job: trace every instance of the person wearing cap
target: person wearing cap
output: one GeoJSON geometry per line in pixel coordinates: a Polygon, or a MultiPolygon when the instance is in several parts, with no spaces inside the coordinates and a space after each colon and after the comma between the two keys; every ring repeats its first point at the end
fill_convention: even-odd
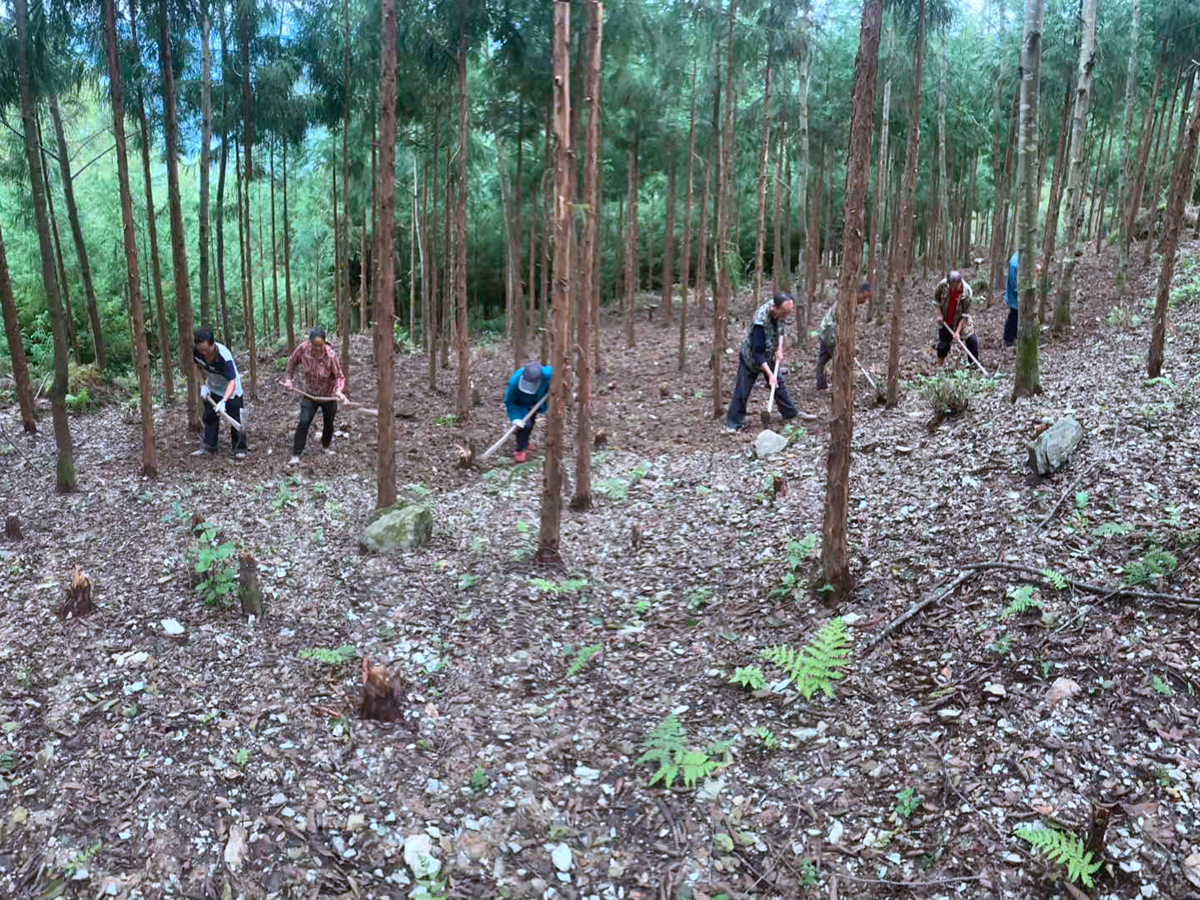
{"type": "Polygon", "coordinates": [[[192,452],[193,456],[218,453],[221,418],[221,412],[243,425],[242,431],[231,426],[231,444],[236,459],[244,459],[246,454],[246,441],[244,433],[244,411],[242,382],[232,355],[226,346],[215,341],[214,332],[209,328],[199,328],[194,333],[193,359],[201,382],[200,388],[203,428],[202,448],[192,452]],[[219,398],[211,403],[210,398],[219,398]]]}
{"type": "Polygon", "coordinates": [[[726,426],[727,433],[734,433],[742,428],[748,399],[759,376],[764,374],[769,385],[776,388],[775,398],[783,418],[787,420],[797,416],[798,412],[785,386],[782,366],[777,377],[775,373],[775,362],[783,363],[785,322],[794,309],[794,298],[788,293],[777,293],[757,309],[740,351],[735,384],[727,415],[726,426]]]}
{"type": "MultiPolygon", "coordinates": [[[[826,365],[832,360],[836,343],[836,321],[838,304],[836,298],[821,321],[818,332],[819,352],[816,373],[816,390],[821,391],[826,390],[828,386],[825,374],[826,365]]],[[[863,281],[860,286],[857,299],[857,303],[860,307],[869,300],[873,289],[871,283],[863,281]]]]}
{"type": "Polygon", "coordinates": [[[291,378],[298,366],[303,373],[305,386],[300,406],[300,416],[293,440],[292,456],[288,465],[297,464],[305,448],[309,430],[318,409],[322,411],[323,427],[321,442],[322,452],[332,455],[331,445],[334,433],[334,423],[339,401],[345,402],[345,379],[338,357],[326,340],[326,331],[318,326],[311,330],[308,339],[297,346],[287,360],[284,385],[287,389],[296,389],[291,378]]]}
{"type": "Polygon", "coordinates": [[[970,286],[958,271],[951,271],[948,276],[940,281],[935,290],[934,299],[939,311],[939,334],[936,349],[939,367],[943,364],[956,337],[962,342],[978,362],[979,350],[978,341],[973,331],[969,314],[973,294],[970,286]],[[965,328],[966,336],[962,336],[965,328]]]}
{"type": "Polygon", "coordinates": [[[515,371],[508,381],[504,399],[506,413],[512,425],[516,425],[514,460],[518,463],[525,462],[528,450],[536,450],[536,444],[531,445],[530,438],[542,403],[548,393],[552,375],[552,367],[533,362],[515,371]],[[523,420],[532,411],[528,421],[523,420]]]}

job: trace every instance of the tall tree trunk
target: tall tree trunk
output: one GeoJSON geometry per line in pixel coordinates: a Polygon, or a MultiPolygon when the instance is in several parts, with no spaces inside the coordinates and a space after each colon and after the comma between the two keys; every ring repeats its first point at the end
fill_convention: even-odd
{"type": "Polygon", "coordinates": [[[662,280],[661,304],[663,308],[664,318],[669,321],[672,317],[673,289],[675,268],[674,243],[677,163],[675,146],[673,142],[669,150],[667,195],[663,245],[662,280]]]}
{"type": "Polygon", "coordinates": [[[856,295],[861,269],[865,227],[864,216],[869,173],[882,9],[882,0],[866,0],[863,8],[859,50],[856,62],[851,124],[846,169],[846,189],[843,218],[841,265],[838,288],[838,313],[833,371],[832,415],[821,554],[824,579],[833,589],[824,599],[836,605],[849,599],[851,584],[849,565],[848,518],[850,498],[850,458],[853,433],[853,407],[856,295]]]}
{"type": "Polygon", "coordinates": [[[73,356],[77,361],[81,361],[78,345],[69,285],[66,274],[51,185],[49,178],[50,171],[39,118],[37,122],[37,144],[40,149],[41,168],[46,201],[57,268],[56,277],[65,307],[67,331],[70,348],[73,356]]]}
{"type": "Polygon", "coordinates": [[[454,184],[451,147],[447,145],[445,168],[445,194],[443,224],[444,254],[442,322],[443,326],[441,367],[447,369],[449,365],[449,348],[452,343],[458,343],[452,334],[456,317],[455,271],[457,267],[457,257],[452,244],[452,225],[456,220],[452,212],[454,200],[453,190],[454,184]]]}
{"type": "Polygon", "coordinates": [[[78,258],[95,352],[96,365],[103,371],[107,368],[104,339],[88,256],[74,194],[72,175],[70,169],[70,158],[57,96],[52,94],[48,102],[59,153],[63,193],[73,240],[78,258]]]}
{"type": "Polygon", "coordinates": [[[1028,265],[1037,252],[1037,219],[1038,175],[1036,168],[1038,145],[1038,109],[1042,26],[1046,0],[1026,0],[1023,38],[1020,62],[1021,93],[1020,100],[1020,154],[1017,179],[1020,210],[1020,258],[1027,262],[1020,267],[1020,304],[1013,398],[1041,393],[1038,349],[1040,324],[1037,318],[1037,295],[1035,267],[1028,265]]]}
{"type": "Polygon", "coordinates": [[[341,339],[341,361],[344,372],[348,375],[351,363],[350,354],[351,306],[352,300],[349,261],[353,218],[350,209],[348,139],[351,105],[349,0],[343,0],[343,79],[342,178],[343,202],[342,207],[341,232],[334,235],[341,247],[343,307],[341,313],[344,324],[339,328],[341,339]]]}
{"type": "MultiPolygon", "coordinates": [[[[1150,217],[1146,240],[1143,246],[1143,254],[1142,263],[1143,267],[1149,265],[1151,249],[1155,234],[1160,193],[1160,179],[1163,172],[1167,170],[1166,160],[1171,143],[1171,134],[1178,95],[1181,82],[1186,81],[1184,104],[1180,111],[1181,123],[1186,117],[1186,109],[1191,90],[1192,80],[1191,72],[1185,78],[1182,72],[1177,76],[1176,87],[1172,94],[1171,107],[1166,119],[1165,132],[1160,134],[1156,140],[1161,146],[1161,152],[1156,144],[1156,161],[1154,165],[1150,198],[1150,217]]],[[[1185,202],[1190,201],[1190,195],[1185,198],[1185,202]]],[[[1168,174],[1168,189],[1170,176],[1168,174]]]]}
{"type": "Polygon", "coordinates": [[[773,243],[772,248],[772,292],[784,291],[783,282],[786,277],[786,269],[781,269],[782,251],[782,222],[783,180],[785,164],[786,130],[785,120],[780,116],[776,126],[776,136],[774,144],[774,170],[771,182],[773,189],[772,222],[773,243]]]}
{"type": "MultiPolygon", "coordinates": [[[[166,402],[172,403],[174,399],[174,387],[173,368],[170,362],[170,344],[168,336],[168,325],[163,294],[155,207],[153,195],[150,153],[150,141],[143,92],[139,85],[136,111],[139,124],[144,190],[146,201],[146,218],[155,302],[161,367],[164,380],[164,393],[166,402]]],[[[224,159],[223,155],[218,191],[217,237],[218,241],[218,277],[223,279],[223,270],[219,266],[223,259],[223,235],[221,229],[221,204],[224,182],[224,159]]],[[[137,37],[136,18],[136,2],[130,2],[130,29],[134,47],[140,49],[137,37]]],[[[226,320],[225,326],[226,336],[230,332],[226,320]]]]}
{"type": "Polygon", "coordinates": [[[1066,225],[1062,267],[1052,328],[1059,333],[1071,324],[1071,298],[1074,268],[1084,249],[1078,242],[1082,212],[1082,197],[1081,182],[1088,167],[1088,159],[1085,151],[1087,122],[1091,85],[1095,63],[1095,24],[1097,0],[1083,0],[1081,14],[1081,41],[1075,92],[1075,98],[1071,140],[1071,155],[1067,181],[1066,225]]]}
{"type": "Polygon", "coordinates": [[[295,321],[291,285],[290,260],[290,225],[288,201],[287,156],[287,144],[285,141],[282,148],[282,218],[284,253],[285,299],[288,348],[289,356],[295,347],[295,321]]]}
{"type": "Polygon", "coordinates": [[[628,153],[627,174],[627,199],[626,203],[628,214],[625,231],[624,324],[626,348],[635,347],[634,315],[638,281],[637,212],[637,162],[638,152],[636,132],[628,153]]]}
{"type": "Polygon", "coordinates": [[[764,262],[765,242],[766,206],[767,196],[766,192],[769,167],[771,89],[772,83],[774,47],[772,43],[768,42],[762,117],[758,158],[756,224],[754,287],[754,303],[761,302],[764,262]]]}
{"type": "Polygon", "coordinates": [[[717,231],[714,252],[714,270],[716,286],[712,360],[714,418],[719,418],[724,414],[722,364],[727,341],[730,283],[727,268],[729,236],[729,194],[733,133],[734,70],[736,46],[735,31],[737,0],[729,0],[727,24],[727,57],[725,75],[725,104],[722,127],[720,133],[720,164],[718,168],[716,192],[716,225],[717,231]]]}
{"type": "Polygon", "coordinates": [[[1141,209],[1145,179],[1157,116],[1158,98],[1166,61],[1166,37],[1161,40],[1157,70],[1154,83],[1143,120],[1142,133],[1136,162],[1132,174],[1132,181],[1125,211],[1126,229],[1124,233],[1124,251],[1126,263],[1138,215],[1141,209]]]}
{"type": "MultiPolygon", "coordinates": [[[[141,292],[136,232],[131,192],[124,123],[125,118],[115,20],[114,0],[105,0],[104,7],[106,53],[112,113],[126,264],[127,286],[139,387],[139,406],[142,436],[142,475],[153,478],[157,476],[157,456],[154,433],[153,400],[141,292]]],[[[53,113],[63,153],[64,177],[67,164],[60,118],[55,109],[53,113]]]]}
{"type": "Polygon", "coordinates": [[[1003,219],[1004,203],[1002,197],[1003,189],[1002,178],[1005,170],[1003,158],[1000,153],[1001,117],[1001,79],[999,71],[994,84],[991,123],[992,140],[991,148],[994,194],[994,198],[989,245],[989,260],[988,289],[985,299],[985,307],[990,307],[993,297],[999,289],[999,283],[1008,255],[1001,239],[1003,235],[1003,219]]]}
{"type": "MultiPolygon", "coordinates": [[[[163,81],[164,132],[168,181],[168,200],[171,234],[173,273],[179,341],[179,359],[186,385],[186,412],[188,429],[199,432],[200,422],[197,407],[198,393],[195,370],[192,360],[192,338],[193,326],[188,264],[181,204],[178,168],[178,132],[175,79],[171,54],[166,0],[160,0],[158,13],[159,27],[159,63],[163,81]]],[[[251,359],[252,373],[254,364],[252,355],[251,359]]]]}
{"type": "Polygon", "coordinates": [[[1114,206],[1114,216],[1118,225],[1118,269],[1116,278],[1117,300],[1122,300],[1128,284],[1128,251],[1127,220],[1119,211],[1128,198],[1132,174],[1132,160],[1130,149],[1133,142],[1133,116],[1140,66],[1139,43],[1139,22],[1140,0],[1133,0],[1131,25],[1129,34],[1130,46],[1125,88],[1123,122],[1121,130],[1122,144],[1118,175],[1118,183],[1114,206]]]}
{"type": "Polygon", "coordinates": [[[694,160],[696,149],[696,119],[698,60],[694,60],[693,64],[686,173],[685,204],[681,261],[681,299],[678,368],[680,372],[685,371],[687,356],[686,348],[688,303],[691,292],[692,221],[694,194],[694,160]]]}
{"type": "Polygon", "coordinates": [[[555,150],[554,204],[553,331],[553,377],[551,381],[546,430],[546,452],[542,487],[538,564],[561,567],[560,534],[561,528],[564,420],[568,387],[566,374],[571,256],[569,242],[570,198],[568,194],[569,170],[574,164],[570,125],[569,23],[570,7],[567,0],[557,0],[554,4],[554,86],[553,90],[555,150]]]}
{"type": "Polygon", "coordinates": [[[1197,155],[1197,145],[1200,138],[1200,91],[1195,91],[1191,116],[1183,141],[1177,151],[1170,187],[1170,194],[1165,220],[1163,258],[1158,280],[1156,304],[1151,345],[1148,356],[1148,375],[1152,378],[1161,377],[1165,350],[1166,321],[1172,281],[1176,262],[1184,207],[1189,198],[1185,195],[1191,186],[1197,155]]]}
{"type": "Polygon", "coordinates": [[[826,147],[822,143],[820,156],[821,164],[817,171],[811,205],[810,220],[807,226],[805,296],[804,313],[802,317],[803,329],[797,327],[797,331],[804,330],[806,334],[814,318],[813,306],[817,298],[821,256],[823,251],[822,242],[821,216],[824,208],[824,180],[821,174],[825,170],[826,160],[826,147]]]}
{"type": "Polygon", "coordinates": [[[1042,268],[1037,280],[1039,301],[1038,308],[1039,323],[1046,324],[1050,313],[1049,291],[1050,287],[1050,271],[1054,262],[1053,257],[1058,228],[1059,209],[1062,201],[1063,176],[1064,164],[1067,160],[1066,152],[1069,147],[1073,156],[1075,149],[1069,142],[1071,123],[1071,111],[1075,97],[1075,91],[1071,76],[1063,77],[1066,85],[1053,164],[1050,192],[1044,227],[1042,247],[1042,268]]]}
{"type": "Polygon", "coordinates": [[[272,299],[274,332],[277,337],[281,330],[277,269],[277,243],[275,189],[274,170],[274,151],[275,143],[273,138],[269,148],[269,186],[272,280],[272,299]]]}
{"type": "Polygon", "coordinates": [[[34,397],[20,327],[3,240],[3,236],[0,232],[0,309],[2,309],[6,338],[11,358],[13,375],[19,407],[25,433],[37,433],[34,405],[34,397]]]}
{"type": "MultiPolygon", "coordinates": [[[[916,39],[916,51],[913,74],[913,85],[908,122],[908,137],[901,197],[899,257],[893,271],[896,278],[905,278],[912,274],[917,179],[920,148],[920,118],[922,91],[922,78],[925,53],[926,0],[918,0],[918,27],[916,39]]],[[[892,307],[895,315],[896,305],[892,307]]]]}
{"type": "Polygon", "coordinates": [[[379,231],[376,237],[376,256],[378,263],[379,278],[376,286],[375,315],[377,333],[376,352],[379,371],[377,405],[379,410],[377,508],[382,509],[393,505],[396,500],[394,390],[394,342],[390,339],[393,312],[395,192],[394,179],[396,133],[397,62],[395,0],[381,0],[381,42],[379,180],[376,195],[379,199],[379,231]]]}
{"type": "Polygon", "coordinates": [[[331,224],[334,254],[334,267],[333,272],[336,328],[340,335],[347,330],[343,322],[345,309],[348,302],[343,296],[345,285],[343,274],[342,246],[340,238],[341,231],[340,227],[338,181],[336,151],[334,151],[330,167],[331,180],[330,194],[331,202],[331,224]]]}
{"type": "Polygon", "coordinates": [[[952,265],[950,258],[950,204],[948,194],[949,184],[947,174],[947,146],[945,116],[946,99],[945,82],[947,74],[948,62],[946,48],[943,41],[941,49],[941,66],[938,85],[938,208],[939,226],[937,235],[939,271],[948,272],[952,265]]]}
{"type": "MultiPolygon", "coordinates": [[[[455,219],[457,240],[457,263],[455,269],[455,282],[458,316],[456,338],[458,366],[458,386],[457,411],[460,421],[465,419],[470,411],[470,376],[468,303],[466,279],[467,271],[467,222],[466,213],[468,190],[469,111],[467,69],[468,41],[467,32],[468,0],[459,0],[458,94],[459,104],[458,124],[459,128],[457,207],[455,219]]],[[[565,374],[560,367],[556,367],[560,385],[565,374]]],[[[570,310],[564,310],[563,315],[568,316],[570,310]]],[[[565,344],[561,351],[565,354],[565,344]]]]}
{"type": "Polygon", "coordinates": [[[889,150],[890,109],[892,80],[891,76],[894,34],[893,27],[887,28],[887,56],[878,152],[876,167],[876,185],[872,215],[873,235],[870,244],[871,261],[868,267],[869,278],[873,285],[868,318],[875,321],[886,307],[886,271],[887,265],[886,252],[880,247],[883,231],[883,222],[886,217],[886,189],[889,179],[888,163],[890,159],[889,150]],[[885,274],[882,280],[876,267],[882,264],[885,274]]]}
{"type": "MultiPolygon", "coordinates": [[[[719,156],[719,127],[714,127],[708,157],[704,164],[701,192],[700,219],[696,237],[697,242],[696,249],[697,270],[695,282],[695,293],[698,308],[702,309],[706,295],[709,246],[709,209],[710,187],[713,171],[717,167],[719,156]]],[[[714,98],[719,98],[720,90],[719,83],[714,93],[714,98]]],[[[718,113],[714,108],[714,126],[717,124],[718,113]]]]}
{"type": "MultiPolygon", "coordinates": [[[[585,217],[580,252],[582,271],[581,287],[577,303],[578,339],[577,344],[578,398],[576,432],[575,486],[570,508],[582,512],[592,508],[592,370],[590,354],[593,318],[592,308],[599,300],[599,273],[596,265],[597,233],[597,216],[599,201],[599,169],[603,18],[603,4],[597,0],[589,0],[586,44],[587,54],[584,99],[588,106],[582,201],[585,217]]],[[[681,316],[686,312],[687,287],[684,283],[681,316]]]]}
{"type": "Polygon", "coordinates": [[[1088,230],[1095,243],[1096,256],[1100,254],[1104,243],[1104,233],[1103,228],[1105,209],[1110,181],[1110,166],[1112,146],[1115,135],[1115,129],[1106,129],[1108,137],[1107,147],[1102,147],[1102,159],[1098,161],[1096,184],[1099,188],[1099,196],[1097,214],[1095,220],[1095,226],[1093,230],[1091,216],[1089,216],[1088,230]]]}
{"type": "Polygon", "coordinates": [[[200,320],[203,325],[211,325],[209,266],[209,195],[212,125],[210,23],[208,4],[204,3],[201,15],[201,131],[199,185],[198,235],[200,310],[200,320]]]}
{"type": "MultiPolygon", "coordinates": [[[[804,0],[800,20],[800,54],[797,66],[797,109],[800,168],[797,179],[797,191],[795,199],[795,212],[806,259],[811,252],[807,191],[810,174],[810,148],[808,110],[808,97],[811,56],[811,23],[809,17],[809,1],[804,0]]],[[[794,347],[799,348],[807,338],[813,300],[812,286],[807,279],[808,264],[806,263],[805,295],[802,299],[804,314],[794,330],[794,347]]]]}
{"type": "MultiPolygon", "coordinates": [[[[431,317],[428,341],[428,366],[429,390],[434,391],[437,386],[437,364],[443,309],[439,304],[439,259],[437,234],[435,230],[430,240],[430,305],[431,317]]],[[[435,114],[435,123],[433,131],[432,159],[426,181],[432,181],[430,208],[426,214],[426,221],[438,221],[438,199],[437,180],[440,148],[438,122],[440,116],[435,114]]]]}
{"type": "Polygon", "coordinates": [[[25,154],[30,173],[30,183],[41,262],[43,283],[50,315],[55,362],[55,374],[50,393],[57,457],[57,489],[61,492],[74,491],[75,485],[72,442],[66,410],[65,401],[68,385],[68,344],[64,317],[55,274],[54,254],[47,211],[41,159],[38,144],[34,97],[31,77],[30,40],[27,0],[13,0],[18,46],[18,85],[25,154]]]}
{"type": "MultiPolygon", "coordinates": [[[[267,301],[267,293],[265,287],[265,258],[263,224],[263,217],[260,213],[258,217],[259,280],[260,284],[260,295],[262,299],[262,314],[263,334],[267,337],[269,345],[271,335],[269,314],[270,310],[267,301]]],[[[257,195],[257,205],[261,213],[262,201],[261,183],[257,195]]],[[[277,315],[278,310],[277,303],[275,308],[276,314],[275,321],[279,321],[277,315]]]]}

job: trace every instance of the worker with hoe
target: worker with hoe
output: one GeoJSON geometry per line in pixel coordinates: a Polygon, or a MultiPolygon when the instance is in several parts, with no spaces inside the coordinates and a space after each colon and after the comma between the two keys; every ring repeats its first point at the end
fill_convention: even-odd
{"type": "Polygon", "coordinates": [[[193,357],[201,382],[200,391],[204,428],[202,448],[192,452],[193,456],[217,454],[222,412],[242,427],[231,426],[231,443],[235,458],[244,460],[246,453],[246,442],[244,432],[244,415],[242,382],[232,355],[226,346],[216,342],[211,328],[199,328],[194,333],[193,357]]]}
{"type": "Polygon", "coordinates": [[[346,402],[344,374],[335,351],[327,342],[325,329],[317,325],[310,331],[308,339],[297,346],[287,360],[284,385],[288,390],[296,390],[291,378],[298,366],[303,373],[305,388],[301,393],[300,416],[294,437],[290,465],[297,464],[305,447],[309,430],[318,409],[322,411],[323,427],[321,441],[322,453],[332,454],[331,444],[334,434],[334,423],[339,401],[346,402]]]}
{"type": "Polygon", "coordinates": [[[536,444],[531,444],[530,439],[541,405],[548,393],[552,375],[552,367],[533,362],[515,371],[508,381],[504,399],[506,413],[512,426],[516,427],[514,460],[518,463],[526,462],[527,453],[537,450],[536,444]]]}
{"type": "Polygon", "coordinates": [[[978,341],[974,333],[969,314],[973,294],[970,286],[955,269],[939,282],[934,292],[934,301],[938,308],[939,334],[936,349],[939,367],[943,364],[950,351],[952,343],[957,339],[978,362],[979,358],[978,341]],[[968,335],[963,338],[964,327],[968,335]]]}
{"type": "MultiPolygon", "coordinates": [[[[816,390],[821,391],[827,390],[828,385],[825,374],[826,365],[832,360],[836,343],[836,321],[838,304],[836,298],[821,321],[818,332],[819,352],[816,373],[816,390]]],[[[870,283],[864,281],[860,286],[856,303],[860,307],[870,299],[873,288],[870,283]]]]}
{"type": "Polygon", "coordinates": [[[764,374],[770,387],[775,388],[779,409],[785,421],[797,416],[798,412],[785,386],[783,373],[780,369],[784,355],[785,321],[794,309],[794,298],[788,293],[775,293],[772,298],[761,305],[756,311],[740,351],[735,384],[727,415],[726,428],[727,433],[735,433],[743,427],[747,401],[759,376],[764,374]]]}

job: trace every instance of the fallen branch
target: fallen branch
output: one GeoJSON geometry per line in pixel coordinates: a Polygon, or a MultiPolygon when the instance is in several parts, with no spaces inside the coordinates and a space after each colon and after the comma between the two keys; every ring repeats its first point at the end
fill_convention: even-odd
{"type": "Polygon", "coordinates": [[[938,586],[934,587],[924,599],[916,602],[910,606],[908,610],[890,623],[864,647],[864,653],[868,652],[888,637],[891,633],[910,620],[936,601],[948,595],[975,575],[974,571],[969,571],[962,574],[957,578],[943,591],[938,593],[938,586]]]}
{"type": "Polygon", "coordinates": [[[300,395],[316,402],[337,402],[348,409],[361,412],[366,414],[378,416],[379,414],[377,409],[365,407],[363,404],[353,401],[347,400],[342,401],[335,397],[328,397],[312,395],[294,386],[288,387],[285,383],[284,387],[300,395]]]}
{"type": "Polygon", "coordinates": [[[1076,478],[1063,494],[1047,516],[1040,522],[1034,532],[1035,536],[1042,531],[1051,520],[1055,517],[1065,501],[1074,491],[1084,478],[1092,472],[1098,464],[1093,464],[1076,478]]]}

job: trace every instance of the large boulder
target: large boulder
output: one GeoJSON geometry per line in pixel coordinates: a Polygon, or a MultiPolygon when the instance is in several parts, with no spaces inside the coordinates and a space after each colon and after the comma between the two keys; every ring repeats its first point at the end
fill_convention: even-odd
{"type": "Polygon", "coordinates": [[[1027,444],[1029,465],[1040,477],[1055,473],[1069,461],[1077,446],[1086,434],[1085,429],[1072,416],[1064,416],[1044,432],[1034,441],[1027,444]]]}
{"type": "Polygon", "coordinates": [[[385,553],[400,549],[405,550],[415,549],[426,543],[431,537],[433,528],[433,517],[429,509],[421,505],[412,505],[386,512],[369,524],[359,538],[359,543],[366,549],[381,553],[385,553]]]}
{"type": "Polygon", "coordinates": [[[764,430],[758,436],[753,445],[755,456],[759,458],[763,458],[780,452],[788,446],[788,440],[781,435],[771,430],[764,430]]]}

